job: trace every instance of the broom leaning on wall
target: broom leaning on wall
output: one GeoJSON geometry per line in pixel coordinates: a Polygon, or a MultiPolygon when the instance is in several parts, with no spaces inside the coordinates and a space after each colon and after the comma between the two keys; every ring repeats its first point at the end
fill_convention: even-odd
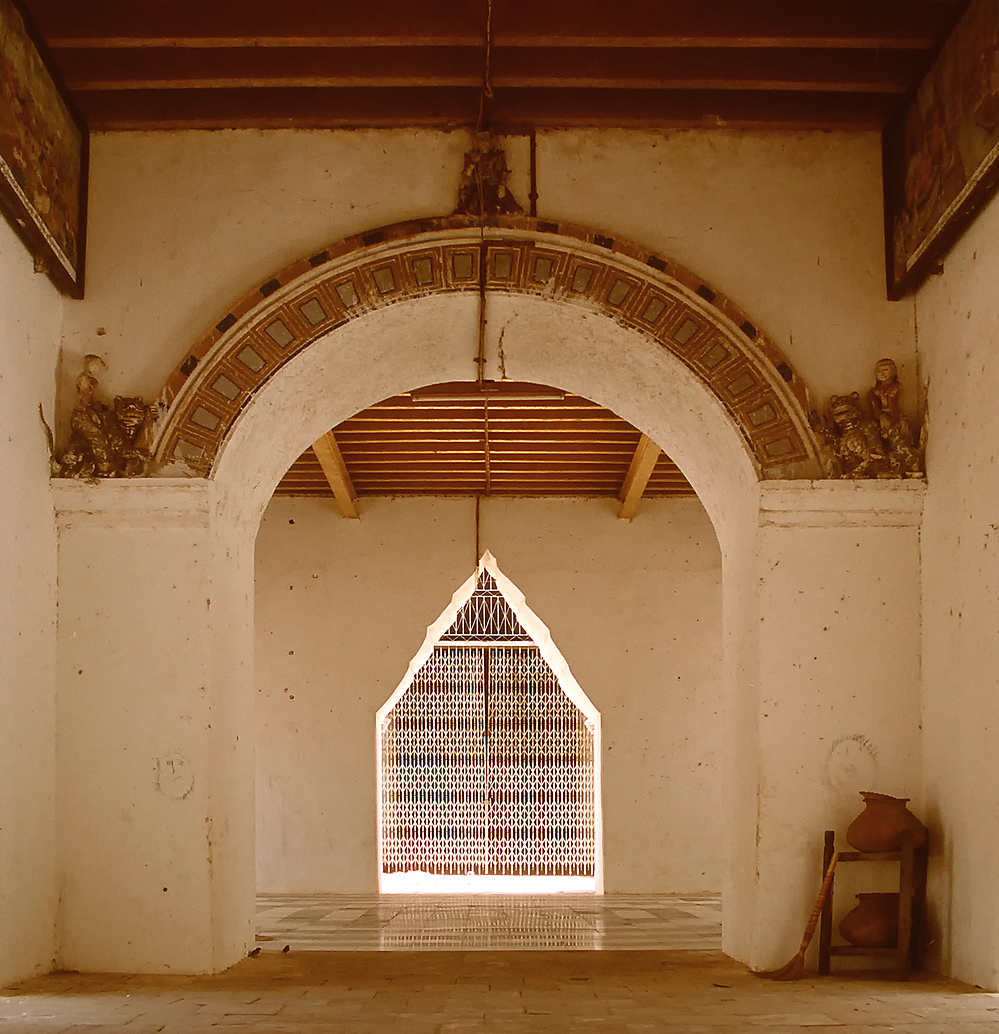
{"type": "Polygon", "coordinates": [[[789,981],[801,979],[804,973],[805,954],[813,936],[824,904],[828,896],[839,856],[839,852],[834,852],[826,872],[814,907],[807,923],[798,952],[789,962],[779,969],[759,972],[758,976],[769,979],[789,981]]]}

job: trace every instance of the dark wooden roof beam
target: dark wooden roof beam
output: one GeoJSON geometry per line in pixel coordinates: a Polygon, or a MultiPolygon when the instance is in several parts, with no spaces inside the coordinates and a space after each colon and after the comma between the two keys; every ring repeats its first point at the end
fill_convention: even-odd
{"type": "MultiPolygon", "coordinates": [[[[92,130],[139,130],[201,128],[344,128],[404,125],[443,128],[474,125],[478,110],[478,89],[416,87],[379,89],[341,88],[182,89],[127,91],[78,91],[75,97],[92,130]]],[[[897,103],[895,95],[806,91],[664,90],[510,89],[496,92],[491,123],[501,132],[524,132],[531,127],[607,127],[648,129],[727,126],[735,128],[880,128],[897,103]]]]}
{"type": "MultiPolygon", "coordinates": [[[[623,46],[637,48],[670,45],[830,47],[837,43],[881,49],[930,47],[956,7],[953,0],[772,0],[764,4],[733,0],[706,0],[700,5],[684,0],[620,0],[611,7],[600,0],[548,0],[543,4],[528,4],[518,0],[495,0],[492,27],[496,46],[623,46]]],[[[320,41],[337,46],[482,45],[485,34],[485,3],[433,0],[388,6],[332,4],[322,0],[284,0],[279,5],[263,0],[244,0],[239,6],[205,3],[201,0],[175,0],[171,4],[123,3],[118,0],[89,0],[85,3],[67,3],[63,0],[31,0],[30,8],[51,46],[141,46],[144,41],[156,41],[156,45],[255,47],[298,45],[320,41]]]]}
{"type": "MultiPolygon", "coordinates": [[[[573,88],[602,89],[776,89],[904,92],[921,62],[914,53],[852,50],[809,51],[800,49],[777,51],[753,49],[730,51],[697,49],[644,51],[563,49],[558,51],[526,49],[494,53],[491,78],[495,88],[554,88],[571,83],[573,88]]],[[[59,54],[61,71],[73,91],[204,89],[455,87],[478,88],[482,75],[481,49],[410,48],[403,51],[374,48],[332,52],[314,48],[215,51],[157,48],[144,50],[70,50],[59,54]]]]}

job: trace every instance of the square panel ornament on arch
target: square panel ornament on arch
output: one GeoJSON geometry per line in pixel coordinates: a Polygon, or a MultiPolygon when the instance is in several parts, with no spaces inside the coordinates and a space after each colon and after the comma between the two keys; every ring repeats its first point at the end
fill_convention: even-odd
{"type": "Polygon", "coordinates": [[[599,306],[606,281],[612,276],[613,271],[603,263],[588,258],[578,259],[570,257],[561,286],[561,296],[573,301],[584,301],[599,306]]]}
{"type": "Polygon", "coordinates": [[[468,243],[443,249],[442,258],[442,268],[445,287],[452,290],[466,290],[478,287],[479,277],[480,246],[476,243],[468,243]]]}
{"type": "Polygon", "coordinates": [[[666,347],[688,359],[692,359],[700,372],[709,374],[720,364],[730,359],[734,350],[732,345],[717,338],[713,340],[713,344],[721,344],[722,348],[713,352],[705,346],[706,338],[714,329],[706,319],[682,301],[676,304],[673,310],[661,325],[659,337],[666,347]]]}
{"type": "Polygon", "coordinates": [[[398,257],[386,257],[364,267],[360,275],[368,281],[374,297],[381,303],[390,302],[403,296],[405,280],[398,257]]]}
{"type": "Polygon", "coordinates": [[[603,306],[605,310],[618,318],[623,318],[637,325],[636,310],[641,292],[641,284],[639,280],[624,273],[615,271],[605,282],[603,298],[603,306]]]}
{"type": "Polygon", "coordinates": [[[785,404],[768,385],[761,391],[753,394],[736,407],[736,413],[740,422],[755,437],[757,433],[765,435],[778,426],[790,425],[789,415],[785,404]]]}
{"type": "Polygon", "coordinates": [[[166,453],[200,473],[208,472],[213,462],[226,426],[213,400],[207,404],[203,404],[199,396],[189,400],[173,434],[166,453]]]}
{"type": "Polygon", "coordinates": [[[644,291],[638,299],[633,311],[635,325],[645,332],[659,336],[679,304],[676,300],[662,291],[652,288],[644,291]]]}
{"type": "Polygon", "coordinates": [[[566,258],[563,254],[533,246],[525,255],[523,286],[530,291],[543,294],[550,297],[555,293],[563,274],[566,258]]]}
{"type": "Polygon", "coordinates": [[[760,372],[743,358],[715,372],[712,382],[727,405],[733,410],[755,399],[769,388],[761,376],[760,372]]]}
{"type": "Polygon", "coordinates": [[[489,286],[500,289],[509,288],[519,284],[524,261],[525,249],[521,242],[505,242],[501,244],[488,244],[487,255],[486,277],[489,286]]]}
{"type": "Polygon", "coordinates": [[[797,429],[788,421],[778,421],[752,433],[752,445],[760,461],[764,476],[770,478],[778,478],[782,476],[785,469],[808,461],[809,455],[797,429]]]}
{"type": "Polygon", "coordinates": [[[431,293],[441,289],[443,282],[443,259],[442,248],[428,249],[408,255],[404,264],[404,268],[407,281],[408,293],[415,296],[431,293]]]}
{"type": "MultiPolygon", "coordinates": [[[[720,334],[704,320],[697,320],[698,329],[692,334],[686,347],[681,353],[692,368],[709,383],[722,400],[732,408],[741,401],[729,391],[723,390],[723,385],[732,383],[736,378],[731,376],[733,370],[742,366],[745,360],[736,343],[720,334]]],[[[683,316],[678,320],[673,332],[673,339],[684,338],[690,331],[690,324],[695,321],[693,316],[683,316]]]]}

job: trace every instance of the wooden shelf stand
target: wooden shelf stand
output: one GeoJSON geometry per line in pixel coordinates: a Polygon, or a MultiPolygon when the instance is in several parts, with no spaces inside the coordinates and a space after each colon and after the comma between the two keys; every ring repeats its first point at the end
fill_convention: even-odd
{"type": "MultiPolygon", "coordinates": [[[[819,936],[819,974],[826,975],[830,972],[830,961],[833,956],[864,956],[881,957],[893,960],[895,973],[898,979],[905,980],[920,967],[922,946],[924,941],[925,904],[928,846],[927,841],[917,848],[913,847],[911,833],[907,831],[900,851],[873,853],[846,851],[840,853],[838,863],[891,861],[899,863],[899,925],[897,946],[882,948],[864,948],[846,944],[832,945],[834,877],[821,913],[819,936]]],[[[835,850],[835,832],[827,830],[824,835],[823,858],[823,871],[827,870],[835,850]]]]}

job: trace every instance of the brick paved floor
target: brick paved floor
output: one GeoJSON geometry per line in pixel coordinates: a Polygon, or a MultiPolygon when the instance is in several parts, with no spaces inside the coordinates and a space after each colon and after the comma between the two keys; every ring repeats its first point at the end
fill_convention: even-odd
{"type": "Polygon", "coordinates": [[[567,1032],[695,1034],[786,1034],[819,1030],[839,1034],[995,1034],[999,1029],[999,996],[935,977],[903,983],[855,976],[811,977],[796,983],[777,983],[752,976],[744,967],[716,952],[605,951],[291,952],[247,958],[221,976],[199,978],[57,974],[32,980],[0,994],[1,1034],[118,1031],[128,1034],[205,1034],[236,1030],[248,1034],[340,1034],[563,1034],[567,1032]]]}

